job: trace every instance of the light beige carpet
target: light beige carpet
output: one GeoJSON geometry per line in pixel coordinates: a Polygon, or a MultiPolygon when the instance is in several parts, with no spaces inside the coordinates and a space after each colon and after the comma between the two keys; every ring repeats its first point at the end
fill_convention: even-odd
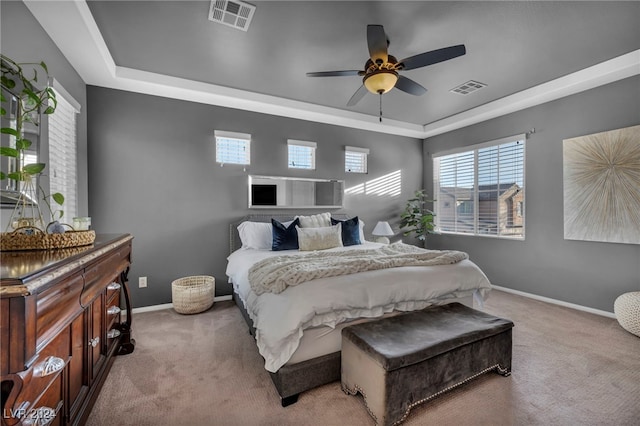
{"type": "MultiPolygon", "coordinates": [[[[87,425],[372,425],[373,421],[365,410],[361,397],[345,395],[337,382],[303,393],[296,404],[282,409],[277,394],[239,311],[232,302],[217,302],[211,310],[201,314],[186,316],[167,310],[134,315],[133,332],[137,345],[134,354],[118,357],[89,418],[87,425]]],[[[414,409],[404,425],[640,425],[640,339],[622,329],[615,320],[549,304],[494,290],[485,304],[486,312],[513,320],[513,374],[507,378],[490,373],[414,409]]]]}

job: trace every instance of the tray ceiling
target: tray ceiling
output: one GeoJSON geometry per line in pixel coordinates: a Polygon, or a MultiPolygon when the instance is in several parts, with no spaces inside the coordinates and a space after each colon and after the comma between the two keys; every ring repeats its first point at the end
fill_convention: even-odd
{"type": "Polygon", "coordinates": [[[87,83],[185,98],[184,91],[204,91],[209,97],[190,92],[191,100],[296,117],[418,137],[423,137],[476,121],[611,81],[640,73],[640,2],[527,2],[335,1],[252,1],[256,7],[248,30],[243,31],[208,20],[210,1],[83,1],[57,8],[38,2],[25,2],[74,65],[73,54],[66,53],[77,41],[66,40],[61,27],[82,24],[92,40],[104,70],[82,71],[88,64],[76,66],[87,83]],[[379,98],[371,93],[353,108],[345,104],[362,83],[359,77],[308,78],[305,74],[311,71],[361,69],[368,58],[366,31],[367,24],[383,24],[390,41],[389,52],[399,58],[457,44],[465,44],[468,53],[460,58],[403,73],[429,90],[419,98],[395,89],[382,96],[383,124],[378,124],[379,98]],[[471,80],[488,85],[463,97],[450,89],[471,80]]]}

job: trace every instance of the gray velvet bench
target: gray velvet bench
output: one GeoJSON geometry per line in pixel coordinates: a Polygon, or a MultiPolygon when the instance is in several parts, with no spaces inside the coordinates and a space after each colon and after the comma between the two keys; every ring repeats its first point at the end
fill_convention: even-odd
{"type": "Polygon", "coordinates": [[[491,370],[507,377],[511,371],[513,322],[478,311],[458,303],[453,303],[346,327],[342,330],[341,371],[342,390],[350,394],[362,393],[368,411],[378,425],[395,425],[404,421],[413,407],[491,370]]]}

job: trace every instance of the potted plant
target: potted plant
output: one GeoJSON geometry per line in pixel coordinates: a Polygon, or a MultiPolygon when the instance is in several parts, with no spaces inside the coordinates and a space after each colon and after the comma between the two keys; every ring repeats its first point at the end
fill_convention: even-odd
{"type": "Polygon", "coordinates": [[[408,200],[404,211],[401,213],[400,229],[406,229],[403,233],[404,237],[413,234],[416,238],[424,243],[427,234],[431,234],[435,233],[434,212],[426,207],[426,203],[430,203],[434,200],[429,200],[423,189],[415,192],[414,197],[408,200]]]}
{"type": "Polygon", "coordinates": [[[1,83],[2,87],[0,109],[2,120],[1,132],[9,141],[1,146],[0,157],[4,157],[3,166],[7,168],[6,172],[0,170],[0,180],[8,180],[15,194],[16,204],[6,229],[13,227],[15,231],[0,233],[0,250],[5,251],[17,250],[54,249],[80,246],[93,243],[95,239],[95,230],[74,231],[72,226],[66,225],[72,232],[65,232],[66,228],[58,222],[63,216],[63,211],[59,209],[54,210],[51,205],[62,206],[65,199],[61,193],[46,194],[38,179],[46,168],[45,162],[29,161],[27,154],[33,142],[26,137],[26,128],[37,129],[40,123],[41,114],[53,114],[57,105],[56,94],[48,84],[49,78],[47,67],[44,62],[34,63],[19,63],[1,54],[1,83]],[[39,207],[41,202],[48,207],[51,222],[46,225],[39,207]]]}
{"type": "Polygon", "coordinates": [[[0,147],[0,155],[7,158],[7,172],[0,170],[0,180],[8,180],[11,187],[18,193],[15,207],[8,225],[15,228],[25,226],[37,228],[44,231],[48,228],[56,233],[64,230],[57,226],[45,226],[38,202],[42,201],[48,207],[52,222],[62,219],[63,210],[54,211],[51,207],[52,202],[60,206],[65,202],[61,193],[46,195],[38,179],[46,167],[44,162],[28,162],[26,154],[33,142],[26,137],[25,126],[37,128],[39,124],[40,114],[53,114],[57,104],[55,92],[48,84],[49,78],[46,63],[18,63],[4,55],[0,55],[1,65],[1,83],[2,87],[0,112],[3,118],[3,126],[0,130],[1,133],[9,136],[9,145],[0,147]]]}

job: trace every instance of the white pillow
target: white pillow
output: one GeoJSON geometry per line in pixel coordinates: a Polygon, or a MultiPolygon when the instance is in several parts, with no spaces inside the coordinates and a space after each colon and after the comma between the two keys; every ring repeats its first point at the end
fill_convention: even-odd
{"type": "Polygon", "coordinates": [[[365,242],[364,229],[365,224],[364,223],[360,218],[359,221],[359,231],[360,243],[362,244],[365,242]]]}
{"type": "Polygon", "coordinates": [[[296,226],[298,234],[299,251],[322,250],[337,247],[342,247],[342,234],[341,225],[340,223],[334,226],[309,228],[303,228],[296,226]]]}
{"type": "Polygon", "coordinates": [[[322,213],[314,215],[308,216],[296,216],[300,222],[300,227],[304,228],[331,227],[331,214],[328,212],[322,213]]]}
{"type": "Polygon", "coordinates": [[[272,233],[272,224],[270,223],[244,221],[237,227],[243,248],[256,249],[266,249],[270,250],[272,247],[273,238],[272,233]]]}

